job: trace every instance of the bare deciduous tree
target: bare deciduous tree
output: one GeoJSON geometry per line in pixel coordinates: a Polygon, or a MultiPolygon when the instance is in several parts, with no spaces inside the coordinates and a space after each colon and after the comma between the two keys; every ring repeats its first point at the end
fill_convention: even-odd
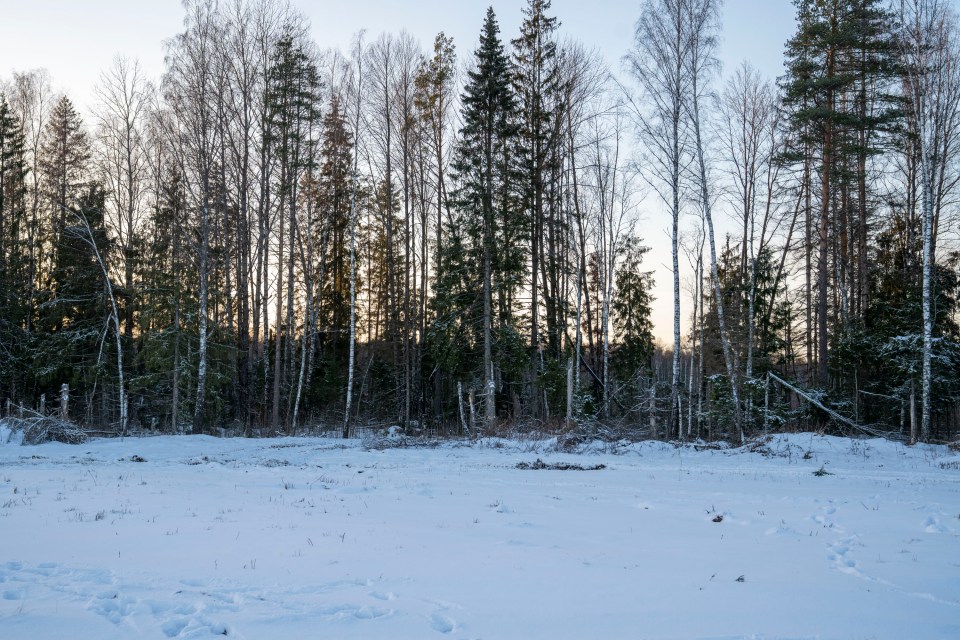
{"type": "Polygon", "coordinates": [[[904,84],[908,107],[908,123],[919,147],[923,245],[923,298],[922,407],[920,433],[911,432],[911,440],[929,440],[931,427],[931,405],[934,308],[933,275],[936,268],[936,242],[940,211],[958,182],[956,162],[960,133],[960,51],[957,15],[951,5],[940,0],[900,0],[900,17],[903,30],[901,37],[902,54],[907,70],[904,84]]]}
{"type": "Polygon", "coordinates": [[[641,88],[640,96],[630,101],[637,119],[638,132],[646,150],[643,160],[644,176],[669,210],[672,218],[671,239],[673,282],[673,347],[670,424],[678,429],[682,421],[680,402],[681,378],[681,322],[679,254],[682,177],[687,162],[689,139],[684,123],[684,101],[690,89],[691,81],[687,61],[691,44],[685,9],[686,0],[646,0],[641,9],[641,15],[635,26],[634,47],[625,58],[628,71],[641,88]]]}
{"type": "MultiPolygon", "coordinates": [[[[134,287],[134,272],[139,251],[137,245],[147,187],[149,169],[145,133],[146,124],[153,99],[153,87],[144,77],[138,61],[116,56],[110,68],[103,72],[95,92],[98,99],[95,115],[97,123],[95,148],[101,181],[109,186],[107,219],[110,229],[119,244],[123,260],[123,286],[131,300],[134,287]]],[[[133,342],[134,306],[128,303],[124,316],[124,332],[128,345],[133,342]]]]}

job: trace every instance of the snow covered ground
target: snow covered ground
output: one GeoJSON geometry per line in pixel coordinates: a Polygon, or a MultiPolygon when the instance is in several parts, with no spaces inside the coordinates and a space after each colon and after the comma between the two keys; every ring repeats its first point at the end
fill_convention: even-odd
{"type": "Polygon", "coordinates": [[[549,443],[494,441],[427,448],[366,449],[361,442],[314,439],[243,440],[190,437],[104,439],[77,446],[0,444],[0,639],[84,639],[229,637],[260,638],[960,638],[960,457],[943,448],[805,435],[776,437],[761,450],[700,450],[661,443],[587,447],[583,454],[556,453],[549,443]],[[537,460],[606,466],[598,470],[518,469],[537,460]]]}

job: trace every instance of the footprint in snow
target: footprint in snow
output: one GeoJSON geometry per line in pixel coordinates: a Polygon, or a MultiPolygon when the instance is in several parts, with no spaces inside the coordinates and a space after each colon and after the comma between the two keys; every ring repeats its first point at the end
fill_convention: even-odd
{"type": "Polygon", "coordinates": [[[318,612],[323,616],[333,620],[340,620],[354,618],[362,620],[373,620],[391,615],[394,611],[367,606],[358,607],[354,605],[337,605],[324,608],[318,612]]]}
{"type": "Polygon", "coordinates": [[[830,550],[828,558],[834,565],[838,571],[857,576],[863,577],[858,568],[858,563],[853,559],[847,556],[853,546],[863,546],[859,541],[858,536],[854,535],[834,543],[827,545],[830,550]]]}
{"type": "Polygon", "coordinates": [[[199,579],[181,579],[181,584],[192,587],[202,587],[206,586],[206,581],[199,579]]]}
{"type": "Polygon", "coordinates": [[[443,634],[448,634],[454,631],[456,627],[455,621],[448,617],[439,613],[435,613],[430,616],[431,627],[436,631],[443,634]]]}
{"type": "Polygon", "coordinates": [[[948,531],[946,527],[942,525],[940,519],[933,515],[929,515],[923,523],[925,533],[945,533],[948,531]]]}
{"type": "Polygon", "coordinates": [[[180,635],[188,625],[189,621],[185,619],[177,619],[173,620],[170,620],[162,625],[161,629],[167,638],[174,638],[180,635]]]}

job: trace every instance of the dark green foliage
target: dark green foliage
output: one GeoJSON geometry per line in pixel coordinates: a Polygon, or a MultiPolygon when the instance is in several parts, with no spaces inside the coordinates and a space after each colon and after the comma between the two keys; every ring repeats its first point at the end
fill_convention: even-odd
{"type": "Polygon", "coordinates": [[[559,25],[557,18],[549,15],[551,0],[528,0],[522,11],[523,17],[519,36],[512,40],[513,84],[518,114],[517,149],[518,193],[521,205],[527,216],[529,250],[524,256],[530,264],[531,313],[530,324],[531,374],[535,383],[530,391],[531,411],[536,417],[548,411],[539,398],[544,390],[553,406],[563,402],[565,380],[558,381],[549,371],[565,367],[564,323],[568,309],[561,283],[563,273],[571,266],[565,263],[566,254],[561,248],[569,230],[558,197],[558,174],[563,163],[560,140],[563,111],[558,49],[554,34],[559,25]]]}
{"type": "MultiPolygon", "coordinates": [[[[858,394],[859,412],[865,421],[898,429],[901,420],[908,421],[909,399],[913,393],[918,407],[921,382],[922,347],[922,289],[921,240],[919,236],[916,219],[912,223],[895,213],[888,226],[878,234],[876,265],[871,278],[871,302],[862,324],[852,328],[837,341],[838,369],[843,369],[844,389],[848,395],[858,394]]],[[[955,320],[960,300],[960,256],[953,254],[936,266],[933,288],[935,293],[932,403],[934,417],[945,414],[948,407],[960,398],[960,328],[955,320]]]]}
{"type": "Polygon", "coordinates": [[[10,108],[5,96],[0,92],[0,394],[19,400],[24,391],[23,376],[27,370],[27,358],[31,357],[25,328],[29,310],[24,303],[26,299],[25,291],[27,283],[27,247],[22,237],[26,223],[26,182],[27,170],[24,157],[24,140],[21,124],[10,108]]]}
{"type": "Polygon", "coordinates": [[[188,339],[193,323],[187,324],[188,319],[195,318],[197,310],[195,284],[198,280],[191,254],[187,249],[186,201],[180,173],[169,172],[160,198],[148,224],[150,231],[146,248],[144,281],[141,288],[141,310],[137,352],[136,375],[131,378],[130,392],[141,412],[144,424],[173,429],[187,421],[189,414],[179,400],[187,395],[186,383],[192,367],[187,356],[190,343],[188,339]]]}
{"type": "Polygon", "coordinates": [[[324,118],[321,141],[319,174],[314,189],[315,206],[323,218],[320,228],[320,237],[315,239],[315,246],[321,249],[326,256],[323,272],[319,304],[320,312],[320,329],[323,339],[323,348],[331,350],[329,357],[335,360],[345,355],[349,329],[350,282],[349,263],[349,226],[353,141],[338,99],[335,95],[331,103],[330,110],[324,118]]]}
{"type": "Polygon", "coordinates": [[[90,171],[90,145],[81,119],[69,98],[63,96],[58,100],[51,113],[43,134],[43,142],[37,168],[40,174],[44,198],[49,206],[51,242],[55,242],[58,234],[69,216],[69,210],[76,202],[87,182],[90,171]]]}
{"type": "MultiPolygon", "coordinates": [[[[53,409],[62,383],[71,385],[71,418],[100,428],[116,420],[120,364],[130,395],[130,427],[208,432],[213,426],[279,429],[397,421],[406,429],[459,426],[555,428],[609,433],[720,437],[828,420],[808,400],[815,397],[861,424],[898,427],[921,389],[921,267],[918,138],[903,111],[897,28],[884,0],[795,0],[798,27],[787,45],[780,114],[764,111],[760,133],[733,156],[756,153],[760,172],[738,170],[717,179],[717,200],[734,179],[745,237],[727,241],[718,266],[734,370],[726,368],[711,277],[697,283],[695,332],[676,354],[653,343],[653,282],[642,238],[610,236],[645,216],[622,126],[632,109],[640,127],[657,126],[646,109],[670,91],[645,83],[644,102],[618,92],[598,57],[561,37],[549,0],[525,0],[519,31],[506,49],[492,8],[486,15],[456,115],[457,63],[452,39],[439,33],[431,51],[419,51],[412,38],[385,35],[367,49],[359,38],[350,58],[320,56],[294,12],[273,21],[270,1],[247,14],[216,2],[189,2],[185,32],[170,41],[162,99],[144,121],[142,165],[130,212],[103,203],[124,202],[122,181],[111,181],[112,194],[91,181],[116,171],[101,129],[95,155],[78,112],[65,96],[40,113],[17,97],[30,127],[48,115],[37,149],[25,150],[23,126],[0,95],[0,399],[53,409]],[[106,284],[112,284],[120,317],[113,327],[106,284]],[[768,371],[788,380],[767,395],[768,371]],[[351,415],[344,416],[348,370],[351,382],[351,415]]],[[[935,279],[934,432],[949,437],[960,414],[960,257],[947,254],[954,160],[944,157],[935,279]]],[[[670,44],[683,48],[695,7],[672,4],[682,28],[670,44]]],[[[678,97],[691,85],[690,65],[678,64],[678,97]]],[[[671,156],[649,134],[646,160],[671,156]]],[[[943,154],[956,146],[943,132],[943,154]]]]}
{"type": "MultiPolygon", "coordinates": [[[[862,140],[864,153],[879,154],[876,133],[893,128],[901,114],[897,99],[884,90],[898,77],[899,69],[896,60],[897,46],[894,36],[892,16],[878,0],[795,0],[797,11],[797,32],[786,45],[787,74],[779,80],[784,93],[783,103],[788,112],[791,125],[798,135],[794,139],[797,144],[823,145],[823,128],[835,126],[850,131],[866,131],[872,135],[862,140]],[[872,85],[879,85],[879,92],[874,94],[872,85]],[[853,100],[842,100],[845,94],[852,96],[853,100]]],[[[848,153],[858,152],[858,139],[851,137],[837,145],[848,153]]]]}
{"type": "Polygon", "coordinates": [[[288,179],[281,184],[281,188],[289,192],[297,187],[293,178],[296,169],[308,166],[311,161],[305,152],[311,124],[319,120],[321,115],[319,111],[321,82],[315,65],[309,57],[303,45],[295,41],[293,35],[285,35],[275,45],[266,98],[269,127],[264,132],[268,140],[277,146],[281,160],[289,171],[288,179]]]}
{"type": "Polygon", "coordinates": [[[516,374],[518,328],[515,313],[515,301],[525,273],[525,242],[527,227],[518,192],[516,103],[511,83],[511,68],[499,38],[499,29],[493,10],[488,10],[476,55],[476,66],[469,73],[463,96],[463,124],[452,167],[455,187],[451,200],[455,206],[455,213],[444,229],[445,245],[439,249],[439,272],[433,304],[435,317],[428,339],[434,360],[457,379],[478,383],[482,378],[483,269],[485,250],[490,254],[493,350],[496,367],[504,384],[511,384],[510,374],[516,374]]]}
{"type": "MultiPolygon", "coordinates": [[[[110,255],[111,245],[104,224],[105,192],[101,186],[94,184],[81,193],[64,218],[64,225],[57,230],[53,247],[53,265],[47,299],[40,307],[36,326],[39,333],[33,364],[38,391],[52,399],[57,397],[61,384],[69,383],[72,394],[84,399],[98,385],[113,384],[117,369],[110,366],[116,353],[114,344],[109,338],[109,305],[102,268],[91,243],[95,243],[101,256],[110,255]]],[[[81,410],[89,415],[94,409],[88,406],[81,410]]]]}
{"type": "Polygon", "coordinates": [[[641,271],[642,259],[651,249],[640,244],[639,238],[631,236],[623,243],[623,254],[616,275],[616,288],[612,306],[613,314],[613,324],[618,339],[611,356],[613,370],[619,379],[626,382],[643,375],[649,375],[653,350],[653,329],[651,314],[653,280],[652,273],[641,271]]]}
{"type": "MultiPolygon", "coordinates": [[[[776,267],[770,248],[764,248],[753,260],[753,304],[754,308],[753,361],[754,377],[759,377],[770,368],[781,369],[790,363],[791,353],[787,337],[791,322],[791,310],[784,285],[775,281],[776,267]]],[[[723,293],[730,340],[739,362],[744,366],[747,360],[749,313],[751,293],[750,261],[746,264],[747,272],[743,273],[740,247],[727,244],[719,258],[718,275],[723,293]]],[[[706,277],[703,283],[703,301],[706,311],[704,322],[705,348],[708,355],[708,370],[722,369],[722,354],[716,316],[715,299],[710,278],[706,277]]]]}
{"type": "MultiPolygon", "coordinates": [[[[770,248],[766,247],[748,261],[744,273],[740,246],[727,244],[718,260],[718,275],[723,292],[728,336],[740,367],[746,372],[748,358],[752,355],[752,377],[744,379],[741,394],[745,406],[751,409],[746,415],[747,422],[743,425],[748,432],[762,427],[766,371],[772,370],[782,373],[795,363],[789,337],[793,321],[791,306],[784,283],[776,281],[777,266],[770,248]],[[753,301],[753,353],[748,354],[751,292],[753,301]],[[751,266],[754,275],[751,286],[751,266]]],[[[705,368],[708,373],[711,420],[719,432],[733,425],[731,416],[733,408],[728,377],[723,373],[709,374],[725,370],[711,278],[704,278],[702,302],[705,306],[703,341],[705,368]]]]}
{"type": "Polygon", "coordinates": [[[899,102],[890,96],[898,80],[897,48],[891,15],[878,0],[795,0],[798,21],[796,35],[786,44],[787,72],[780,82],[793,141],[784,154],[785,160],[804,163],[807,173],[813,176],[806,187],[818,195],[816,222],[812,226],[813,212],[808,211],[808,242],[816,245],[818,381],[822,385],[830,385],[830,344],[864,313],[869,299],[869,234],[875,205],[874,184],[868,179],[869,159],[880,153],[900,121],[899,102]],[[828,322],[831,286],[843,287],[845,280],[853,285],[847,289],[848,300],[838,321],[828,322]]]}

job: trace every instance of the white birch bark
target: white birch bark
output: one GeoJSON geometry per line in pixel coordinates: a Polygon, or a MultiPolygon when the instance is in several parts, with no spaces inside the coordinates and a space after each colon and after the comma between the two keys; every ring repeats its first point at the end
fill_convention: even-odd
{"type": "Polygon", "coordinates": [[[691,86],[687,105],[687,109],[693,131],[695,152],[700,184],[700,197],[702,209],[707,226],[707,238],[710,249],[711,273],[721,341],[734,409],[733,418],[742,445],[744,441],[737,366],[727,330],[722,289],[719,280],[714,227],[701,123],[701,93],[709,66],[712,62],[712,48],[715,44],[713,33],[716,7],[714,0],[689,0],[688,6],[692,43],[688,60],[691,86]]]}
{"type": "Polygon", "coordinates": [[[686,148],[686,134],[683,127],[683,97],[689,89],[689,74],[685,67],[690,41],[683,4],[689,0],[646,0],[635,28],[634,48],[626,57],[630,73],[643,89],[642,103],[635,103],[627,96],[636,114],[639,132],[649,155],[648,172],[645,178],[657,192],[671,213],[671,264],[673,271],[674,333],[672,367],[670,427],[678,428],[683,419],[679,407],[681,387],[681,326],[679,254],[679,220],[681,208],[681,167],[686,148]]]}
{"type": "Polygon", "coordinates": [[[356,146],[354,151],[350,211],[350,247],[349,252],[350,274],[350,322],[348,372],[342,437],[348,438],[349,434],[355,363],[356,335],[356,211],[358,184],[358,168],[363,70],[363,52],[362,47],[363,33],[361,32],[355,40],[356,76],[354,125],[354,135],[356,146]]]}
{"type": "Polygon", "coordinates": [[[910,116],[920,151],[920,174],[922,237],[922,334],[923,340],[921,374],[921,417],[918,435],[914,416],[914,392],[911,386],[911,442],[928,439],[930,434],[931,408],[933,327],[931,282],[935,265],[933,250],[934,218],[934,151],[937,147],[934,103],[937,54],[937,47],[946,44],[942,41],[943,15],[944,9],[937,0],[909,0],[900,6],[905,32],[902,40],[908,68],[907,82],[910,116]]]}

